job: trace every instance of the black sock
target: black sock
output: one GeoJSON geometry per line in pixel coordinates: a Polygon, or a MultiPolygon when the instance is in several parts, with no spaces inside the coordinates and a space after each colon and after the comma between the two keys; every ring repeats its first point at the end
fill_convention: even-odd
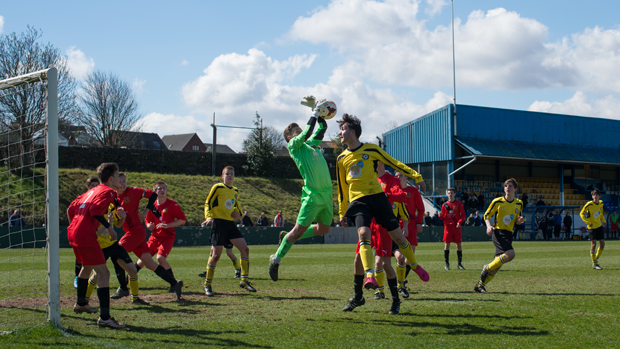
{"type": "Polygon", "coordinates": [[[116,259],[112,260],[114,267],[116,276],[119,283],[121,289],[124,290],[128,290],[128,282],[125,273],[124,269],[118,264],[116,259]]]}
{"type": "Polygon", "coordinates": [[[458,264],[460,265],[462,262],[462,250],[457,250],[458,264]]]}
{"type": "Polygon", "coordinates": [[[406,265],[406,271],[405,278],[406,280],[408,276],[411,270],[412,270],[409,264],[406,265]]]}
{"type": "Polygon", "coordinates": [[[80,264],[76,259],[75,264],[75,276],[77,277],[79,274],[81,270],[82,266],[82,264],[80,264]]]}
{"type": "Polygon", "coordinates": [[[399,299],[399,295],[397,285],[397,279],[395,278],[391,278],[393,279],[387,279],[387,282],[393,299],[399,299]]]}
{"type": "Polygon", "coordinates": [[[137,264],[136,265],[137,272],[138,272],[143,268],[141,267],[137,264]]]}
{"type": "Polygon", "coordinates": [[[97,295],[99,299],[100,311],[100,315],[101,319],[106,320],[110,319],[110,312],[109,314],[110,306],[110,300],[109,287],[106,287],[102,288],[97,288],[97,295]]]}
{"type": "Polygon", "coordinates": [[[78,278],[78,283],[77,281],[78,286],[77,291],[77,303],[79,306],[83,306],[88,304],[88,300],[86,298],[87,289],[88,285],[88,279],[78,278]]]}
{"type": "Polygon", "coordinates": [[[448,264],[449,264],[449,256],[450,250],[444,250],[444,255],[445,263],[448,264]]]}
{"type": "Polygon", "coordinates": [[[363,298],[363,283],[364,275],[354,275],[354,286],[355,300],[359,300],[363,298]]]}
{"type": "Polygon", "coordinates": [[[155,271],[156,274],[165,281],[169,283],[172,286],[176,285],[177,281],[174,277],[173,277],[160,265],[159,264],[157,268],[155,271]]]}
{"type": "Polygon", "coordinates": [[[168,269],[167,268],[167,272],[174,278],[174,274],[172,268],[168,269]]]}

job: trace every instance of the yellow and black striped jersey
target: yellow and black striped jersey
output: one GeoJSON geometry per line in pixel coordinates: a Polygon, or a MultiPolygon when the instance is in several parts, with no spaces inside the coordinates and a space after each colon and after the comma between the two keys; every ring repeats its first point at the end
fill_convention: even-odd
{"type": "Polygon", "coordinates": [[[236,210],[241,216],[243,215],[241,207],[238,200],[239,198],[239,191],[235,186],[229,187],[222,183],[218,183],[213,186],[206,200],[204,209],[205,219],[221,219],[231,221],[233,220],[232,213],[236,210]]]}
{"type": "Polygon", "coordinates": [[[343,217],[347,209],[349,203],[362,197],[383,192],[382,188],[377,179],[377,163],[380,161],[407,176],[415,179],[417,183],[423,181],[422,176],[415,171],[404,164],[393,158],[378,146],[374,144],[365,143],[356,149],[351,150],[347,149],[340,154],[337,161],[337,175],[339,211],[339,216],[343,217]]]}
{"type": "MultiPolygon", "coordinates": [[[[97,236],[97,240],[99,244],[102,249],[106,248],[112,245],[116,240],[111,240],[109,233],[109,232],[105,231],[104,234],[97,236]]],[[[116,227],[117,226],[119,221],[120,221],[120,217],[117,215],[116,208],[114,204],[110,204],[107,212],[105,216],[106,219],[108,219],[108,214],[113,211],[113,220],[110,224],[116,227]]],[[[101,223],[98,227],[98,229],[102,227],[101,223]]]]}
{"type": "Polygon", "coordinates": [[[595,229],[601,226],[606,223],[603,212],[604,208],[603,201],[599,200],[599,202],[595,203],[592,201],[587,202],[582,209],[580,213],[581,218],[587,225],[587,229],[595,229]]]}
{"type": "Polygon", "coordinates": [[[523,202],[519,199],[515,198],[511,201],[507,201],[504,197],[498,197],[491,202],[484,216],[485,220],[495,217],[495,223],[494,228],[497,229],[512,231],[519,217],[522,216],[523,202]]]}
{"type": "Polygon", "coordinates": [[[405,221],[409,221],[409,214],[405,206],[405,203],[401,202],[394,202],[392,205],[393,212],[396,218],[405,221]]]}

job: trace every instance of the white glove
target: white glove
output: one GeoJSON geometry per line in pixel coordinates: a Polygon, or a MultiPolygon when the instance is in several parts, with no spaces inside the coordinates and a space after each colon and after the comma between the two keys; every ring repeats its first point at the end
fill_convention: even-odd
{"type": "Polygon", "coordinates": [[[311,95],[303,97],[303,100],[299,103],[310,108],[313,109],[315,105],[316,99],[314,96],[311,95]]]}
{"type": "Polygon", "coordinates": [[[317,101],[316,100],[315,106],[313,109],[312,117],[318,117],[322,116],[323,113],[325,113],[325,108],[327,104],[328,106],[329,101],[326,99],[321,99],[317,101]]]}

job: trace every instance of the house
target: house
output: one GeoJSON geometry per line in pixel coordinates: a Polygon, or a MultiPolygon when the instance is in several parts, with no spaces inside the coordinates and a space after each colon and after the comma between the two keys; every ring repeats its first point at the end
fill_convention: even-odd
{"type": "MultiPolygon", "coordinates": [[[[236,152],[226,145],[222,144],[217,144],[216,151],[216,153],[235,154],[236,154],[236,152]]],[[[212,144],[208,143],[204,143],[205,147],[207,148],[206,151],[207,152],[212,152],[212,144]]]]}
{"type": "MultiPolygon", "coordinates": [[[[336,146],[335,142],[331,141],[321,141],[320,145],[319,143],[319,149],[320,147],[322,153],[328,156],[332,154],[333,154],[334,149],[336,146]]],[[[275,153],[276,156],[290,156],[288,149],[286,146],[281,146],[283,147],[276,148],[275,153]]]]}
{"type": "Polygon", "coordinates": [[[120,138],[118,144],[124,147],[131,149],[139,149],[162,150],[168,150],[165,144],[158,134],[154,133],[149,133],[126,131],[117,131],[112,135],[120,138]]]}
{"type": "Polygon", "coordinates": [[[207,148],[196,133],[191,134],[169,135],[164,136],[162,139],[168,150],[176,151],[199,152],[205,152],[207,148]]]}

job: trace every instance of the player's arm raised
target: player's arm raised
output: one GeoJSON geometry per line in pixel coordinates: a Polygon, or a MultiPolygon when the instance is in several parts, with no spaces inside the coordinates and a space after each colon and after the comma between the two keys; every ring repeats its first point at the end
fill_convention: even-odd
{"type": "Polygon", "coordinates": [[[416,171],[392,157],[382,149],[376,145],[376,151],[377,149],[379,159],[387,165],[391,166],[394,170],[402,173],[408,177],[413,178],[417,184],[421,187],[423,191],[426,191],[426,186],[424,182],[423,177],[416,171]]]}

